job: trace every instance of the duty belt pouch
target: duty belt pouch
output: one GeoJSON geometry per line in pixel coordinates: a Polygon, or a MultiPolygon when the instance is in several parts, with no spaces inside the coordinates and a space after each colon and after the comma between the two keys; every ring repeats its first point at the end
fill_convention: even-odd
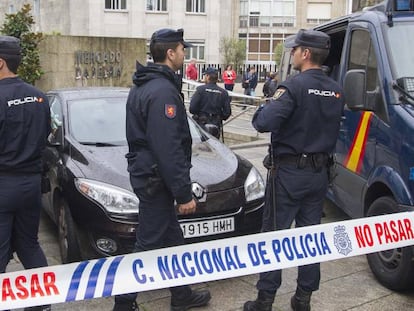
{"type": "Polygon", "coordinates": [[[326,159],[325,155],[321,154],[314,154],[316,155],[312,155],[311,158],[312,165],[314,169],[316,172],[320,172],[325,164],[326,164],[326,159]]]}

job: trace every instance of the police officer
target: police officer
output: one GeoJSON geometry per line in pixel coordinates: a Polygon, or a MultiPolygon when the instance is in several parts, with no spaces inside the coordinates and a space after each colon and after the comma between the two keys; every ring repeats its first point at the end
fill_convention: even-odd
{"type": "MultiPolygon", "coordinates": [[[[41,206],[41,179],[43,168],[41,157],[50,131],[50,115],[48,101],[45,95],[39,90],[20,79],[16,73],[21,61],[21,51],[19,39],[8,36],[0,36],[0,198],[0,273],[4,273],[14,250],[16,252],[25,269],[47,266],[47,260],[38,242],[38,234],[41,206]]],[[[50,310],[50,306],[40,306],[24,309],[26,310],[50,310]]]]}
{"type": "MultiPolygon", "coordinates": [[[[185,108],[181,92],[182,80],[175,72],[182,68],[185,55],[185,48],[192,46],[183,40],[183,30],[161,29],[152,34],[150,45],[150,50],[154,63],[148,63],[146,67],[138,63],[127,102],[126,134],[130,152],[126,155],[131,185],[140,202],[138,220],[139,224],[136,231],[136,240],[135,251],[143,251],[179,245],[184,244],[183,234],[177,219],[176,211],[181,214],[190,214],[196,211],[196,203],[192,196],[190,175],[192,142],[185,108]]],[[[187,310],[192,307],[205,306],[211,298],[208,290],[193,291],[188,285],[171,288],[171,311],[187,310]]],[[[128,294],[115,297],[114,311],[140,310],[135,302],[136,294],[128,294]]]]}
{"type": "MultiPolygon", "coordinates": [[[[271,150],[273,154],[273,180],[266,186],[274,188],[266,193],[275,195],[275,205],[270,194],[266,198],[262,231],[289,229],[294,220],[296,227],[320,224],[324,199],[328,184],[328,158],[333,151],[337,138],[344,104],[343,91],[339,85],[321,70],[321,66],[329,53],[330,37],[322,32],[302,29],[294,36],[287,38],[285,46],[292,49],[293,65],[300,73],[281,83],[272,99],[258,109],[253,117],[253,126],[260,132],[271,132],[271,150]]],[[[292,310],[303,311],[310,311],[310,300],[312,292],[318,289],[320,281],[320,264],[313,264],[299,267],[296,292],[291,301],[292,310]]],[[[257,283],[258,295],[257,300],[245,302],[244,311],[270,311],[277,291],[281,284],[281,270],[261,273],[257,283]]]]}
{"type": "Polygon", "coordinates": [[[222,120],[227,120],[231,114],[231,108],[230,104],[231,98],[226,90],[220,87],[216,84],[218,80],[218,70],[212,67],[208,67],[204,72],[205,78],[205,84],[197,87],[196,91],[192,97],[190,103],[189,111],[193,114],[193,118],[204,128],[219,139],[222,127],[222,120]],[[213,130],[207,126],[209,125],[213,125],[213,130]]]}

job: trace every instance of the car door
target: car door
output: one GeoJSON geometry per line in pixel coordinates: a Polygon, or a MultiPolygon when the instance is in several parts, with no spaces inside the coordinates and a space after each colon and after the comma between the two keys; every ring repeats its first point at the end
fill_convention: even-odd
{"type": "Polygon", "coordinates": [[[375,38],[375,30],[367,23],[358,23],[357,27],[350,25],[346,52],[342,54],[346,61],[346,71],[353,69],[363,69],[366,73],[366,84],[367,88],[364,107],[369,107],[364,110],[350,110],[346,105],[336,146],[336,176],[333,189],[336,202],[343,210],[353,217],[360,217],[364,216],[363,203],[363,198],[367,180],[375,165],[376,151],[376,142],[378,127],[381,123],[381,117],[385,107],[382,98],[377,59],[379,51],[375,38]]]}
{"type": "Polygon", "coordinates": [[[58,173],[62,168],[62,162],[60,154],[64,147],[64,131],[62,103],[58,97],[54,95],[48,94],[48,98],[50,107],[51,119],[51,125],[52,131],[48,138],[48,145],[43,155],[43,160],[47,168],[47,175],[52,190],[43,195],[42,198],[43,207],[47,213],[51,218],[56,219],[57,215],[55,213],[53,206],[53,199],[55,196],[55,191],[59,188],[58,173]]]}

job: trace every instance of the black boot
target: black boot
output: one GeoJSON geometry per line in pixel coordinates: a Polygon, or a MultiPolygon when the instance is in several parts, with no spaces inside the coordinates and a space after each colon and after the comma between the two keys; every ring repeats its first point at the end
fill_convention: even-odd
{"type": "Polygon", "coordinates": [[[134,301],[121,301],[123,302],[116,301],[114,306],[113,311],[139,311],[139,308],[136,302],[134,301]]]}
{"type": "Polygon", "coordinates": [[[308,292],[303,290],[303,289],[298,286],[295,294],[291,299],[291,306],[294,311],[311,311],[310,302],[312,292],[308,292]]]}
{"type": "Polygon", "coordinates": [[[45,305],[41,306],[29,307],[24,308],[24,311],[51,311],[51,305],[45,305]]]}
{"type": "Polygon", "coordinates": [[[243,311],[271,311],[273,302],[274,302],[275,294],[267,291],[259,290],[257,299],[254,301],[247,301],[244,305],[243,311]]]}
{"type": "Polygon", "coordinates": [[[207,290],[193,290],[190,296],[184,299],[175,299],[172,295],[171,302],[171,311],[185,311],[191,308],[195,307],[199,307],[207,305],[211,298],[211,293],[207,290]]]}

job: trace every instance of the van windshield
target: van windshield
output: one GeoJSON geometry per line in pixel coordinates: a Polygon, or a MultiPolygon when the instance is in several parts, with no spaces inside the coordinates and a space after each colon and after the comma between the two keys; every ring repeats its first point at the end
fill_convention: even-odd
{"type": "Polygon", "coordinates": [[[388,48],[390,56],[390,60],[392,64],[394,77],[396,79],[404,77],[414,77],[414,42],[413,38],[414,28],[414,22],[395,22],[393,27],[385,26],[386,39],[388,43],[388,48]]]}

